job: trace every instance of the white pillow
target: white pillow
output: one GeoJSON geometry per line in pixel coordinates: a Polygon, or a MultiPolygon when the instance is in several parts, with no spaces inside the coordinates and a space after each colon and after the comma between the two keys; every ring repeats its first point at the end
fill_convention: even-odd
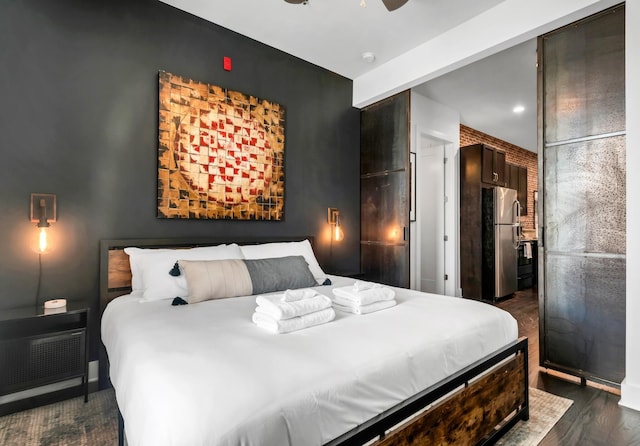
{"type": "Polygon", "coordinates": [[[164,299],[172,299],[176,297],[188,298],[188,290],[185,275],[173,276],[168,274],[178,260],[210,260],[243,259],[242,252],[237,244],[181,249],[146,249],[129,247],[124,250],[129,256],[132,275],[132,291],[142,291],[141,301],[150,301],[164,299]]]}
{"type": "Polygon", "coordinates": [[[308,264],[311,272],[319,285],[323,284],[328,277],[321,268],[315,256],[309,240],[304,240],[297,242],[284,242],[268,243],[253,245],[247,245],[239,246],[245,259],[255,259],[278,258],[289,256],[293,256],[302,255],[308,264]]]}
{"type": "Polygon", "coordinates": [[[144,289],[142,278],[142,261],[140,256],[144,254],[151,254],[149,253],[157,254],[163,252],[171,252],[176,250],[170,249],[147,249],[132,247],[124,247],[124,252],[129,255],[130,270],[132,275],[131,283],[132,291],[143,291],[144,289]]]}

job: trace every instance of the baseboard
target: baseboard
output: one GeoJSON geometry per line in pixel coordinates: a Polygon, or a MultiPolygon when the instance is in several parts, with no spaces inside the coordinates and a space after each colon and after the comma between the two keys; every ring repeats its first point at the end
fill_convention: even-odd
{"type": "Polygon", "coordinates": [[[635,385],[631,385],[625,378],[621,385],[621,398],[619,404],[622,406],[639,411],[640,411],[640,386],[635,385]]]}
{"type": "Polygon", "coordinates": [[[99,375],[99,360],[89,361],[88,373],[89,377],[89,383],[98,381],[99,375]]]}

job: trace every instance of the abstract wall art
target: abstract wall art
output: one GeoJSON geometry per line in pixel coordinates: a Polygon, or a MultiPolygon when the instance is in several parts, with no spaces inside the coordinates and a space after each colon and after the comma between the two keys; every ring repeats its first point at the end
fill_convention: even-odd
{"type": "Polygon", "coordinates": [[[284,215],[284,135],[285,111],[283,106],[270,101],[161,71],[159,75],[159,134],[158,157],[158,193],[157,218],[198,219],[269,220],[282,220],[284,215]]]}

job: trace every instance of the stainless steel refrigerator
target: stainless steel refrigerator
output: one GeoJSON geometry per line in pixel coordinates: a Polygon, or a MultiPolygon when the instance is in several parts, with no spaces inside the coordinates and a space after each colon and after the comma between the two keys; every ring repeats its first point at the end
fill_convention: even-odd
{"type": "Polygon", "coordinates": [[[494,300],[507,296],[518,289],[517,277],[517,252],[521,237],[520,220],[520,204],[517,199],[517,192],[512,189],[500,187],[483,189],[483,201],[482,205],[483,213],[483,298],[494,300]]]}

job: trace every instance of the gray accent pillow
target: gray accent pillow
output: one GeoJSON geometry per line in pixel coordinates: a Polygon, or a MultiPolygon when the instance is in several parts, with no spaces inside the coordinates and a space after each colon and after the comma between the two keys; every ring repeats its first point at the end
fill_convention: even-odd
{"type": "Polygon", "coordinates": [[[287,257],[263,259],[244,260],[252,282],[254,295],[271,292],[317,286],[317,282],[310,270],[308,264],[303,256],[287,256],[287,257]]]}

